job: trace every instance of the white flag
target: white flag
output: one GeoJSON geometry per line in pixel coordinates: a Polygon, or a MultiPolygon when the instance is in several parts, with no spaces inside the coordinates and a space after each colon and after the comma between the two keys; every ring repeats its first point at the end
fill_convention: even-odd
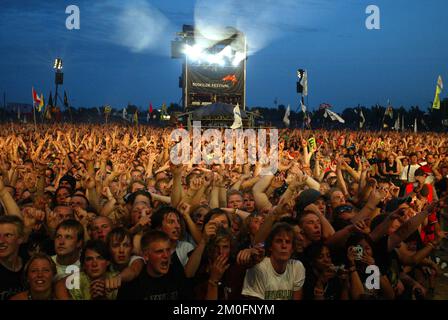
{"type": "Polygon", "coordinates": [[[327,114],[331,119],[331,120],[335,121],[339,121],[341,123],[345,123],[345,120],[337,114],[335,112],[331,111],[327,108],[325,111],[325,112],[324,116],[327,117],[327,114]]]}
{"type": "Polygon", "coordinates": [[[396,120],[393,128],[394,130],[399,131],[400,129],[400,116],[398,116],[396,120]]]}
{"type": "Polygon", "coordinates": [[[404,115],[402,115],[402,121],[401,125],[402,131],[405,131],[405,128],[404,115]]]}
{"type": "Polygon", "coordinates": [[[366,121],[362,110],[361,108],[360,113],[361,120],[359,124],[360,128],[364,128],[363,127],[366,121]]]}
{"type": "Polygon", "coordinates": [[[442,77],[439,75],[438,79],[437,84],[440,88],[442,91],[443,89],[443,84],[442,77]]]}
{"type": "Polygon", "coordinates": [[[304,72],[301,80],[300,83],[302,85],[303,89],[302,94],[303,96],[307,96],[308,94],[308,86],[307,71],[305,70],[304,72]]]}
{"type": "Polygon", "coordinates": [[[237,129],[242,127],[242,120],[239,105],[238,103],[233,110],[234,114],[234,123],[232,124],[231,129],[237,129]]]}
{"type": "Polygon", "coordinates": [[[417,118],[415,118],[414,127],[414,133],[417,133],[418,132],[417,125],[417,118]]]}
{"type": "Polygon", "coordinates": [[[127,120],[127,109],[125,108],[123,108],[122,114],[122,118],[125,120],[127,120]]]}
{"type": "Polygon", "coordinates": [[[301,101],[301,109],[303,113],[306,113],[307,109],[305,104],[304,104],[302,100],[301,101]]]}
{"type": "Polygon", "coordinates": [[[288,106],[285,113],[283,120],[283,121],[285,125],[285,126],[289,127],[290,123],[289,117],[290,115],[290,105],[288,105],[288,106]]]}

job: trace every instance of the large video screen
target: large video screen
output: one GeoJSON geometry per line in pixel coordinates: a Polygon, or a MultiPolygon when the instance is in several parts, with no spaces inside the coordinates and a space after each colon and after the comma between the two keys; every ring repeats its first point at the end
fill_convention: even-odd
{"type": "Polygon", "coordinates": [[[238,67],[230,66],[226,66],[222,67],[220,66],[188,65],[187,72],[187,86],[189,93],[196,93],[225,94],[234,94],[243,95],[244,91],[244,73],[243,62],[238,67]]]}

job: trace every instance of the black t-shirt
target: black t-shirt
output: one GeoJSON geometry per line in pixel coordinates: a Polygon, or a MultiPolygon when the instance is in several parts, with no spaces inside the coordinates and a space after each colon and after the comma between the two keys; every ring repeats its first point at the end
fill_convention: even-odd
{"type": "Polygon", "coordinates": [[[440,198],[444,196],[444,194],[448,192],[448,179],[447,177],[443,177],[441,180],[436,182],[435,184],[435,188],[439,197],[440,198]]]}
{"type": "Polygon", "coordinates": [[[152,277],[147,273],[146,268],[143,269],[138,277],[131,282],[125,284],[119,289],[118,293],[117,300],[150,300],[154,301],[165,300],[186,300],[192,297],[190,281],[185,276],[184,270],[177,257],[176,251],[174,252],[168,273],[162,277],[156,278],[152,277]]]}
{"type": "Polygon", "coordinates": [[[24,264],[22,262],[22,268],[18,272],[14,272],[6,268],[0,263],[0,301],[9,299],[13,296],[20,292],[24,291],[25,289],[23,285],[22,278],[24,264]]]}
{"type": "Polygon", "coordinates": [[[388,240],[389,236],[386,235],[376,242],[375,241],[374,253],[375,257],[374,257],[376,264],[380,269],[381,274],[387,276],[392,286],[395,287],[398,282],[401,269],[401,264],[398,255],[395,250],[388,252],[388,240]]]}
{"type": "MultiPolygon", "coordinates": [[[[330,279],[324,289],[324,296],[325,300],[340,300],[342,291],[342,287],[339,279],[336,275],[336,277],[330,279]]],[[[306,274],[304,286],[303,291],[304,296],[304,300],[314,300],[315,296],[314,295],[314,290],[316,285],[317,279],[316,275],[310,269],[306,274]]]]}

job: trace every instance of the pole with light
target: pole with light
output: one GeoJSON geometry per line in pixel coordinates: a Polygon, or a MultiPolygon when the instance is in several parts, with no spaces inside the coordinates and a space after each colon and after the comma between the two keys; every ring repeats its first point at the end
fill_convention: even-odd
{"type": "Polygon", "coordinates": [[[63,74],[62,70],[63,66],[62,59],[60,58],[56,58],[54,64],[53,68],[55,69],[55,85],[56,85],[54,101],[55,105],[53,106],[56,107],[57,106],[58,88],[58,86],[63,84],[63,74]]]}

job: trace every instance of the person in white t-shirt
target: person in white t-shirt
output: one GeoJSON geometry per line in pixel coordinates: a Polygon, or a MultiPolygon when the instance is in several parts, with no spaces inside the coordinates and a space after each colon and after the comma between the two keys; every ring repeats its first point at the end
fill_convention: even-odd
{"type": "Polygon", "coordinates": [[[247,270],[243,286],[242,295],[251,298],[266,300],[302,300],[302,289],[305,279],[305,269],[303,265],[300,261],[290,259],[295,247],[294,243],[295,241],[294,232],[291,226],[286,223],[278,223],[273,228],[267,240],[265,245],[268,256],[253,268],[247,270]]]}
{"type": "Polygon", "coordinates": [[[406,166],[404,166],[400,174],[400,180],[401,180],[405,183],[411,183],[415,182],[415,178],[414,174],[417,169],[421,166],[427,164],[425,163],[418,163],[418,158],[416,154],[412,153],[410,156],[410,164],[406,166]]]}

